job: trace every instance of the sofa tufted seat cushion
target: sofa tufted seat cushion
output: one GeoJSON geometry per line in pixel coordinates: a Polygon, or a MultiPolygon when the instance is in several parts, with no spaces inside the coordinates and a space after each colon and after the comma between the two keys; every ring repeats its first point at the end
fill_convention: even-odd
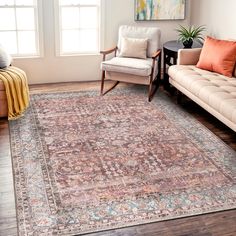
{"type": "Polygon", "coordinates": [[[117,72],[135,75],[142,76],[148,76],[151,74],[152,68],[152,59],[150,58],[145,59],[129,58],[115,57],[111,59],[112,60],[102,62],[101,66],[102,68],[102,70],[107,71],[117,72]]]}
{"type": "Polygon", "coordinates": [[[171,79],[175,81],[175,83],[179,84],[183,87],[188,91],[203,101],[208,105],[227,118],[227,119],[236,124],[236,78],[234,77],[230,78],[219,74],[200,69],[195,66],[183,65],[176,65],[170,67],[168,73],[170,75],[171,79]]]}

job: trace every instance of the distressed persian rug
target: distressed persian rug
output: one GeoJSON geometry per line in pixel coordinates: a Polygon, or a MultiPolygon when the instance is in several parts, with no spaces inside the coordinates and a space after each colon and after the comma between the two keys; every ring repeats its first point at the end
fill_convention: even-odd
{"type": "Polygon", "coordinates": [[[18,120],[10,122],[10,130],[19,235],[75,235],[177,218],[236,208],[236,153],[192,117],[183,111],[159,91],[151,103],[147,102],[147,92],[137,86],[129,89],[116,89],[101,98],[97,91],[33,95],[31,99],[31,105],[24,117],[18,120]]]}

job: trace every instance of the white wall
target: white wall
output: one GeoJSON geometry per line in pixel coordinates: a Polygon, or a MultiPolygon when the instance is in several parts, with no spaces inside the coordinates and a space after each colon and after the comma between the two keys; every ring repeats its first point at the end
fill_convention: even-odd
{"type": "Polygon", "coordinates": [[[134,0],[107,0],[106,3],[106,27],[105,25],[106,33],[105,38],[106,46],[111,46],[115,44],[117,39],[118,29],[119,25],[123,24],[127,24],[141,26],[155,26],[160,28],[162,32],[162,42],[167,42],[165,41],[176,39],[177,35],[175,31],[179,24],[188,25],[190,22],[190,5],[188,0],[187,0],[186,15],[186,20],[159,21],[146,21],[140,22],[134,21],[134,0]]]}
{"type": "MultiPolygon", "coordinates": [[[[64,82],[75,81],[79,81],[100,80],[100,68],[101,56],[99,55],[77,56],[55,57],[54,16],[53,12],[54,10],[53,0],[43,0],[43,15],[44,55],[42,58],[26,59],[15,59],[13,65],[17,66],[25,70],[28,76],[29,84],[44,83],[64,82]]],[[[170,21],[134,22],[134,0],[104,0],[105,4],[103,15],[104,21],[104,48],[108,48],[116,45],[118,29],[119,25],[124,24],[128,24],[144,26],[156,26],[160,28],[162,32],[162,42],[174,39],[177,37],[174,29],[178,27],[178,24],[188,25],[190,21],[190,4],[188,0],[187,1],[186,19],[179,21],[170,21]]]]}
{"type": "Polygon", "coordinates": [[[191,24],[198,25],[206,25],[207,29],[207,34],[214,37],[221,39],[236,39],[236,30],[235,26],[236,20],[236,0],[192,0],[191,7],[191,24]]]}

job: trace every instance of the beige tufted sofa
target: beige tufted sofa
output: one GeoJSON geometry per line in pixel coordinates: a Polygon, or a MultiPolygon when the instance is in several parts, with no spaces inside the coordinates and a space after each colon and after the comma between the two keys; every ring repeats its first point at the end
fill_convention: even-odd
{"type": "Polygon", "coordinates": [[[170,67],[168,73],[170,77],[169,82],[181,92],[187,96],[206,110],[225,124],[233,130],[236,131],[236,67],[234,73],[233,78],[231,78],[212,72],[200,69],[195,66],[199,59],[201,49],[181,49],[178,53],[178,64],[170,67]]]}

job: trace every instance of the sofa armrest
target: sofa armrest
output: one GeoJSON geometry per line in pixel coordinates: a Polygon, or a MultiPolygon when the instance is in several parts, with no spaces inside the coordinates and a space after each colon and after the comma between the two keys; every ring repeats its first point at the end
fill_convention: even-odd
{"type": "Polygon", "coordinates": [[[192,49],[179,49],[178,52],[178,59],[177,64],[180,65],[196,65],[199,59],[201,51],[201,48],[196,48],[192,49]]]}

